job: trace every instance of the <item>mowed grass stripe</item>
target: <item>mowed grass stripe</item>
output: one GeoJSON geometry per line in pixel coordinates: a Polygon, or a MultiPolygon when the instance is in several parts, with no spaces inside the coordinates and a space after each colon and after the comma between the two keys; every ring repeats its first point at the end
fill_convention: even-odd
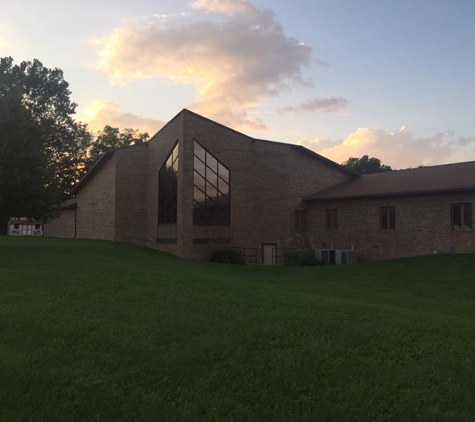
{"type": "Polygon", "coordinates": [[[84,421],[223,420],[291,421],[446,420],[471,420],[475,410],[471,392],[475,390],[474,280],[475,258],[469,255],[438,256],[337,268],[271,268],[239,267],[193,262],[145,249],[99,241],[77,240],[0,238],[0,420],[84,421]]]}

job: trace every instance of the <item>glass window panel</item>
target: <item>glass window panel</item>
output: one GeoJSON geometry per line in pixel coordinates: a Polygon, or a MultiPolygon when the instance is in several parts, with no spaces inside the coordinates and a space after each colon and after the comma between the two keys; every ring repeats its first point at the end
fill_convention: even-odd
{"type": "Polygon", "coordinates": [[[229,183],[229,170],[220,163],[218,163],[218,173],[221,178],[228,183],[229,183]]]}
{"type": "Polygon", "coordinates": [[[219,206],[225,208],[225,209],[229,209],[230,202],[229,204],[229,199],[223,195],[219,195],[218,198],[218,202],[219,206]]]}
{"type": "Polygon", "coordinates": [[[195,186],[194,187],[194,201],[195,201],[204,206],[205,206],[205,196],[204,192],[203,192],[195,186]]]}
{"type": "Polygon", "coordinates": [[[159,172],[159,193],[158,198],[159,202],[158,211],[158,220],[159,224],[176,224],[177,220],[177,198],[178,182],[177,178],[178,166],[178,157],[175,158],[175,168],[172,168],[174,151],[178,152],[178,143],[177,145],[167,158],[167,159],[159,172]]]}
{"type": "Polygon", "coordinates": [[[206,156],[206,165],[209,167],[216,173],[218,172],[218,163],[217,161],[211,154],[207,153],[206,156]]]}
{"type": "Polygon", "coordinates": [[[391,229],[395,229],[395,225],[396,225],[395,221],[396,217],[395,212],[395,207],[389,207],[389,228],[391,229]]]}
{"type": "Polygon", "coordinates": [[[206,195],[210,197],[216,202],[217,200],[217,189],[208,182],[206,182],[206,195]]]}
{"type": "Polygon", "coordinates": [[[194,155],[201,159],[201,161],[205,162],[206,158],[206,153],[203,147],[195,141],[194,144],[194,155]]]}
{"type": "Polygon", "coordinates": [[[218,223],[217,217],[217,213],[215,208],[211,209],[207,209],[206,212],[206,224],[209,225],[217,225],[218,223]]]}
{"type": "Polygon", "coordinates": [[[196,216],[194,214],[193,220],[193,224],[196,225],[204,225],[205,223],[200,219],[196,216]]]}
{"type": "Polygon", "coordinates": [[[195,156],[194,159],[194,170],[204,177],[205,177],[205,165],[199,158],[195,156]]]}
{"type": "Polygon", "coordinates": [[[470,204],[464,204],[464,229],[472,229],[472,205],[470,204]]]}
{"type": "Polygon", "coordinates": [[[173,162],[175,162],[178,158],[178,142],[173,150],[172,156],[173,158],[173,162]]]}
{"type": "Polygon", "coordinates": [[[201,189],[203,191],[205,191],[206,187],[206,184],[205,179],[201,176],[195,171],[194,174],[194,185],[201,189]]]}
{"type": "Polygon", "coordinates": [[[338,217],[337,210],[332,210],[333,212],[333,229],[336,230],[338,229],[338,217]]]}
{"type": "Polygon", "coordinates": [[[218,182],[218,188],[221,193],[227,196],[229,196],[229,184],[222,179],[220,178],[218,182]]]}
{"type": "Polygon", "coordinates": [[[461,230],[462,226],[462,209],[461,205],[457,204],[452,206],[452,220],[453,224],[452,225],[454,230],[461,230]]]}
{"type": "Polygon", "coordinates": [[[201,206],[199,203],[195,202],[194,201],[194,205],[193,212],[194,220],[197,219],[203,224],[206,222],[206,211],[205,207],[201,206]]]}
{"type": "Polygon", "coordinates": [[[381,229],[387,229],[388,227],[388,212],[387,207],[384,207],[380,208],[380,213],[381,229]]]}
{"type": "Polygon", "coordinates": [[[218,186],[218,178],[217,174],[212,171],[211,169],[207,168],[206,178],[207,182],[211,183],[213,186],[217,188],[218,186]]]}
{"type": "Polygon", "coordinates": [[[229,184],[230,172],[225,166],[220,163],[209,153],[195,141],[194,146],[194,198],[195,204],[193,216],[195,224],[218,225],[230,225],[230,199],[229,201],[230,188],[229,184]],[[196,207],[201,205],[201,209],[196,207]]]}

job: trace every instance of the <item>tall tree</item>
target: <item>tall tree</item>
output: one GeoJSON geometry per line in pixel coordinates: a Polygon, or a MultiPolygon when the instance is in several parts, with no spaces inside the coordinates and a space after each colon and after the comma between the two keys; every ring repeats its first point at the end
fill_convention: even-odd
{"type": "Polygon", "coordinates": [[[77,105],[70,100],[69,84],[64,80],[63,73],[60,69],[48,69],[38,60],[26,61],[15,66],[11,57],[0,58],[0,230],[4,231],[9,217],[20,216],[41,219],[46,219],[52,216],[55,210],[55,205],[74,185],[84,172],[91,138],[86,126],[77,123],[73,117],[77,105]]]}
{"type": "Polygon", "coordinates": [[[393,170],[390,166],[381,164],[381,160],[375,157],[368,158],[370,157],[367,155],[365,155],[360,158],[356,157],[351,157],[346,161],[342,165],[355,172],[359,174],[370,174],[375,173],[388,172],[393,170]]]}
{"type": "Polygon", "coordinates": [[[147,142],[149,138],[148,132],[143,133],[138,130],[135,130],[131,128],[126,128],[121,131],[117,128],[106,125],[103,130],[98,131],[96,138],[92,144],[88,154],[88,163],[87,167],[90,168],[99,158],[103,153],[109,150],[140,144],[147,142]]]}

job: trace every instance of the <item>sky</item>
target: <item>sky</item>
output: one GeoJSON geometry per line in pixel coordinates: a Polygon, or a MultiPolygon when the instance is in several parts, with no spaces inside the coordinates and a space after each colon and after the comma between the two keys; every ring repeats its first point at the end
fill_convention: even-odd
{"type": "Polygon", "coordinates": [[[384,164],[399,168],[475,160],[475,0],[183,0],[163,1],[83,0],[79,2],[52,0],[0,0],[0,57],[10,56],[18,63],[36,58],[49,68],[61,68],[72,92],[71,99],[78,104],[76,118],[88,124],[92,132],[107,124],[120,128],[131,127],[153,134],[182,109],[186,108],[254,137],[303,145],[339,163],[366,154],[380,158],[384,164]]]}

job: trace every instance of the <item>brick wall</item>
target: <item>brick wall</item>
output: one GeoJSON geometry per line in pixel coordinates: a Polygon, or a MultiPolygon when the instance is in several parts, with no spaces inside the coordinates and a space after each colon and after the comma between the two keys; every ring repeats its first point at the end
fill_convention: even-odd
{"type": "Polygon", "coordinates": [[[53,237],[67,238],[71,238],[75,237],[75,209],[67,209],[65,210],[61,210],[58,218],[51,220],[43,226],[44,236],[53,237]]]}
{"type": "Polygon", "coordinates": [[[197,258],[208,258],[213,250],[230,246],[237,247],[257,247],[265,243],[276,243],[278,247],[289,247],[302,237],[294,232],[294,209],[305,208],[301,198],[317,191],[352,178],[349,174],[324,162],[297,148],[284,144],[254,140],[230,129],[185,111],[184,149],[183,147],[181,174],[183,178],[183,200],[178,207],[182,209],[181,241],[183,246],[182,256],[197,258]],[[231,226],[193,226],[193,147],[195,139],[231,171],[231,226]],[[193,239],[210,239],[210,244],[193,244],[193,239]],[[220,244],[221,239],[230,239],[230,244],[220,244]]]}
{"type": "Polygon", "coordinates": [[[115,153],[98,170],[96,174],[89,180],[77,194],[77,237],[108,240],[115,241],[115,200],[116,178],[116,158],[115,153]]]}
{"type": "Polygon", "coordinates": [[[144,246],[146,245],[147,209],[147,143],[129,148],[118,150],[114,153],[116,162],[115,217],[115,241],[144,246]]]}
{"type": "Polygon", "coordinates": [[[359,261],[370,261],[431,254],[441,246],[454,246],[457,252],[475,252],[475,231],[459,232],[451,232],[451,204],[458,203],[475,203],[475,194],[445,194],[443,195],[417,196],[334,201],[312,203],[308,205],[309,213],[309,231],[311,240],[317,247],[328,246],[334,244],[336,248],[343,249],[353,245],[357,248],[359,261]],[[396,228],[381,230],[379,223],[379,207],[394,206],[396,210],[396,228]],[[325,229],[325,209],[338,209],[338,230],[334,231],[325,229]]]}

